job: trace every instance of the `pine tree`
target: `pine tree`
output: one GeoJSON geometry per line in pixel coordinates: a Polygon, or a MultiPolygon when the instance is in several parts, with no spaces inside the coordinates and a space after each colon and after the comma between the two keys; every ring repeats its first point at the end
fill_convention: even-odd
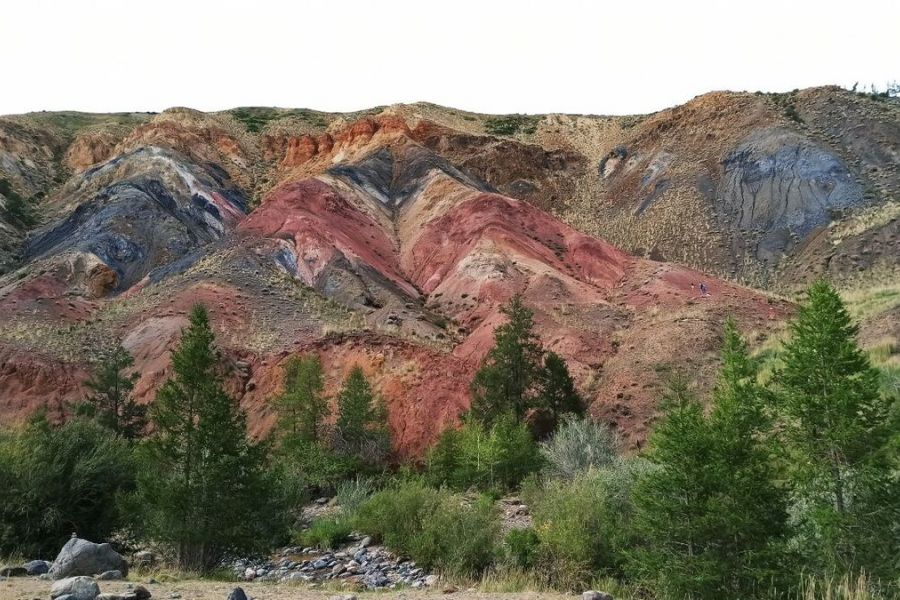
{"type": "Polygon", "coordinates": [[[554,429],[563,417],[567,415],[583,416],[584,412],[584,406],[581,398],[575,387],[574,382],[563,359],[554,352],[550,351],[544,356],[543,367],[540,373],[540,391],[539,406],[547,411],[554,429]]]}
{"type": "Polygon", "coordinates": [[[889,571],[887,556],[900,552],[900,535],[872,535],[885,528],[900,527],[900,503],[896,478],[892,478],[885,452],[891,432],[889,424],[890,402],[879,394],[879,375],[856,342],[857,330],[835,289],[826,282],[816,282],[809,290],[808,297],[791,326],[791,336],[781,356],[784,366],[776,375],[784,424],[784,440],[790,454],[796,501],[796,518],[801,535],[800,546],[824,572],[866,570],[871,574],[889,571]]]}
{"type": "Polygon", "coordinates": [[[98,422],[126,439],[135,439],[141,434],[146,425],[147,407],[136,402],[130,395],[139,376],[136,372],[129,375],[123,373],[135,364],[132,357],[122,346],[116,346],[109,355],[105,357],[86,385],[93,393],[75,408],[78,415],[96,418],[98,422]]]}
{"type": "Polygon", "coordinates": [[[330,412],[327,398],[323,395],[324,381],[321,360],[316,354],[302,357],[292,357],[285,366],[284,390],[276,401],[279,417],[279,428],[282,438],[282,444],[293,445],[315,444],[320,442],[322,427],[330,412]]]}
{"type": "Polygon", "coordinates": [[[472,401],[471,406],[471,416],[488,427],[504,414],[511,413],[521,421],[529,410],[537,406],[539,391],[538,387],[542,365],[541,361],[543,350],[534,331],[533,314],[523,303],[521,295],[515,295],[501,310],[508,320],[494,330],[494,347],[489,351],[471,384],[472,401]]]}
{"type": "Polygon", "coordinates": [[[345,380],[337,398],[338,414],[336,426],[336,438],[335,445],[340,453],[360,459],[365,463],[373,464],[383,460],[389,451],[390,443],[389,430],[387,426],[387,412],[383,403],[376,397],[360,366],[354,366],[345,380]]]}
{"type": "Polygon", "coordinates": [[[636,523],[647,544],[634,553],[630,563],[632,573],[670,596],[697,598],[751,597],[767,588],[778,575],[783,556],[780,550],[786,523],[785,500],[775,481],[765,435],[771,426],[764,409],[764,393],[756,383],[757,368],[732,322],[726,328],[720,375],[708,416],[682,380],[674,382],[666,398],[666,416],[652,435],[648,457],[659,467],[643,475],[635,491],[636,523]]]}
{"type": "Polygon", "coordinates": [[[272,495],[264,469],[265,449],[250,443],[247,438],[245,415],[225,391],[214,344],[214,335],[205,309],[198,305],[191,311],[189,327],[183,331],[179,346],[172,354],[173,375],[159,388],[152,411],[155,434],[141,448],[141,469],[134,505],[142,513],[141,520],[150,537],[171,543],[177,548],[179,564],[183,569],[205,571],[216,566],[226,550],[248,550],[268,541],[262,529],[267,523],[266,502],[272,495]]]}

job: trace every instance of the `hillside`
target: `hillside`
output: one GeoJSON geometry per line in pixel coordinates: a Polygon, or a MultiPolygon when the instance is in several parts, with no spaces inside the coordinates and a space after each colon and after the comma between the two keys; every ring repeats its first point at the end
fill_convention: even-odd
{"type": "MultiPolygon", "coordinates": [[[[897,283],[899,104],[824,87],[782,96],[711,93],[680,107],[641,117],[479,115],[426,104],[400,105],[344,115],[297,109],[242,108],[213,114],[174,108],[159,114],[86,115],[75,113],[40,113],[0,118],[0,181],[34,208],[33,225],[0,210],[0,415],[18,419],[40,406],[59,416],[80,394],[94,350],[120,341],[136,358],[139,397],[149,402],[168,372],[168,354],[194,302],[207,304],[232,371],[228,384],[250,413],[253,429],[261,434],[274,423],[269,400],[278,389],[283,363],[294,352],[319,351],[331,389],[354,363],[361,364],[387,402],[399,451],[416,455],[467,406],[470,379],[499,319],[498,306],[515,293],[523,293],[546,346],[566,357],[594,415],[616,425],[634,445],[640,445],[655,414],[659,388],[669,372],[689,369],[703,386],[711,385],[723,320],[732,314],[757,343],[778,330],[791,308],[767,291],[789,292],[823,273],[859,291],[897,283]],[[704,280],[712,291],[702,299],[694,287],[704,280]]],[[[891,296],[864,315],[885,337],[896,333],[898,304],[891,296]]]]}

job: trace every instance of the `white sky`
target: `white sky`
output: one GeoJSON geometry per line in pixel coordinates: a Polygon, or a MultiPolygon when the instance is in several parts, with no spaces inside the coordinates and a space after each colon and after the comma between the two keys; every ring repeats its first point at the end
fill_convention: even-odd
{"type": "Polygon", "coordinates": [[[612,2],[563,0],[493,2],[489,0],[394,1],[154,0],[0,0],[0,114],[63,109],[91,111],[160,110],[174,105],[213,110],[242,106],[283,106],[345,111],[398,102],[426,101],[482,112],[561,112],[618,114],[654,111],[716,89],[781,91],[831,83],[849,86],[856,81],[880,84],[900,78],[900,0],[831,1],[747,0],[741,2],[620,0],[612,2]]]}

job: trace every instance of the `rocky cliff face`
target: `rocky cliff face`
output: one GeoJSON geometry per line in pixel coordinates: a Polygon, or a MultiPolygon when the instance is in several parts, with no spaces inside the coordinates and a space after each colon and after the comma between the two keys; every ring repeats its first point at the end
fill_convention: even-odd
{"type": "Polygon", "coordinates": [[[766,129],[754,133],[722,160],[723,175],[716,193],[722,203],[720,208],[725,226],[756,237],[751,256],[765,263],[774,265],[799,242],[815,230],[842,216],[842,212],[863,204],[863,189],[854,179],[841,159],[796,133],[777,129],[766,129]]]}
{"type": "MultiPolygon", "coordinates": [[[[731,314],[754,339],[780,326],[791,307],[760,292],[690,268],[691,264],[737,278],[751,272],[777,275],[804,264],[832,269],[836,245],[824,233],[839,218],[843,245],[878,241],[880,253],[896,245],[896,218],[858,176],[860,165],[886,164],[885,191],[896,181],[890,148],[865,142],[857,163],[847,141],[838,145],[783,122],[765,96],[715,95],[640,121],[559,115],[503,120],[426,105],[401,106],[351,115],[275,109],[243,109],[210,115],[180,108],[156,115],[14,117],[0,123],[14,166],[1,171],[19,193],[44,194],[36,206],[40,220],[26,235],[15,225],[6,275],[0,276],[0,415],[18,419],[40,406],[61,417],[80,396],[93,353],[107,345],[121,342],[136,358],[137,396],[148,403],[170,369],[168,358],[193,303],[203,302],[210,311],[229,370],[228,387],[248,411],[255,433],[264,434],[275,421],[270,401],[279,388],[283,364],[293,353],[316,352],[322,357],[331,391],[354,363],[361,365],[386,399],[399,452],[417,455],[468,406],[468,384],[500,320],[499,306],[515,293],[524,294],[545,345],[566,358],[594,415],[615,425],[632,444],[640,445],[655,414],[661,384],[672,371],[689,370],[702,388],[711,384],[723,320],[731,314]],[[623,248],[588,234],[606,230],[623,248]],[[699,297],[700,280],[711,289],[711,297],[699,297]],[[858,210],[883,210],[863,221],[858,210]]],[[[867,255],[874,265],[897,262],[880,255],[867,255]]]]}

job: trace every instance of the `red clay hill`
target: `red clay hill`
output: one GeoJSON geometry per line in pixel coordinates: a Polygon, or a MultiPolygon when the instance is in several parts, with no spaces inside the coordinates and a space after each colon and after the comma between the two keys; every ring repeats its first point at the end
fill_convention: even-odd
{"type": "Polygon", "coordinates": [[[485,152],[506,157],[495,168],[516,167],[555,194],[566,190],[567,153],[509,141],[506,148],[491,148],[488,137],[460,133],[428,119],[411,119],[401,114],[360,115],[322,127],[307,112],[288,115],[299,123],[291,131],[240,131],[231,123],[188,110],[138,118],[124,131],[103,126],[68,136],[68,179],[40,202],[44,222],[23,241],[18,266],[0,279],[0,419],[21,419],[40,407],[61,418],[81,395],[92,357],[102,347],[121,342],[136,358],[138,398],[149,403],[170,369],[169,356],[193,303],[208,306],[228,371],[228,387],[248,411],[253,432],[263,436],[273,425],[272,398],[279,390],[284,362],[295,353],[316,352],[322,357],[330,392],[353,365],[360,364],[387,402],[398,452],[418,456],[468,406],[468,382],[490,345],[500,306],[518,292],[533,310],[542,342],[567,360],[593,415],[616,426],[634,446],[642,442],[654,417],[662,383],[671,372],[688,371],[703,389],[712,385],[723,321],[732,315],[748,335],[763,335],[782,321],[790,307],[762,293],[678,265],[638,258],[570,227],[533,203],[510,197],[507,187],[519,179],[486,171],[485,152]],[[469,143],[478,155],[469,169],[460,157],[469,143]],[[708,298],[698,294],[701,280],[710,288],[708,298]]]}

